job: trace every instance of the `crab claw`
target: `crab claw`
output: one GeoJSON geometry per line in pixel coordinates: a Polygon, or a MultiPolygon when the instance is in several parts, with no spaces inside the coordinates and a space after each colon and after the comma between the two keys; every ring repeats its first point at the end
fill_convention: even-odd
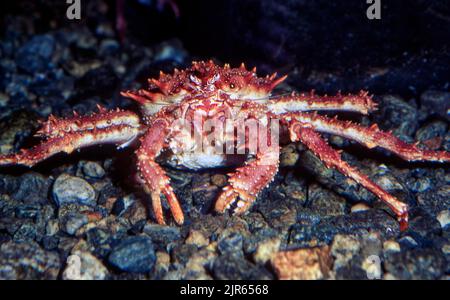
{"type": "Polygon", "coordinates": [[[225,186],[223,190],[216,202],[215,206],[215,210],[220,213],[224,213],[228,209],[230,209],[232,205],[236,203],[236,207],[234,208],[233,213],[238,214],[242,214],[246,212],[250,208],[251,204],[255,201],[255,197],[240,189],[237,189],[231,186],[225,186]]]}
{"type": "Polygon", "coordinates": [[[180,205],[173,190],[170,186],[164,186],[160,191],[156,191],[151,193],[152,205],[155,215],[157,222],[161,225],[165,225],[166,223],[164,219],[163,212],[160,195],[162,193],[165,197],[169,205],[172,214],[175,221],[178,225],[182,225],[184,222],[184,215],[180,205]]]}

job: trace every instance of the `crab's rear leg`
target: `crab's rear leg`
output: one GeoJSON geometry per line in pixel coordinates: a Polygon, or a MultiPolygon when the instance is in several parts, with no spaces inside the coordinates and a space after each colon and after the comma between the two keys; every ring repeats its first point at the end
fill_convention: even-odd
{"type": "Polygon", "coordinates": [[[173,216],[177,224],[183,224],[184,220],[183,212],[170,184],[170,180],[165,173],[165,172],[155,161],[155,159],[164,147],[169,127],[168,122],[164,120],[157,120],[152,123],[149,129],[141,139],[141,146],[136,152],[138,163],[138,170],[146,192],[151,195],[153,209],[156,219],[159,224],[165,224],[160,196],[161,192],[166,198],[173,216]]]}
{"type": "Polygon", "coordinates": [[[333,96],[319,96],[312,92],[308,94],[301,94],[293,93],[290,95],[279,97],[268,101],[267,105],[268,105],[270,111],[275,114],[280,114],[289,112],[308,111],[328,111],[332,110],[341,111],[348,111],[366,114],[376,108],[376,104],[368,94],[367,92],[362,91],[358,94],[352,94],[344,95],[340,94],[333,96]]]}
{"type": "Polygon", "coordinates": [[[243,167],[238,168],[235,173],[230,174],[229,183],[223,190],[216,202],[215,209],[217,212],[222,213],[237,201],[234,213],[241,214],[247,211],[255,200],[258,193],[272,181],[278,170],[279,164],[279,145],[272,145],[262,152],[257,153],[255,159],[246,163],[243,167]]]}
{"type": "Polygon", "coordinates": [[[397,138],[391,133],[380,130],[376,124],[369,127],[364,127],[353,123],[349,121],[341,121],[337,119],[333,119],[315,114],[298,112],[299,113],[291,113],[283,115],[283,117],[297,120],[308,124],[318,131],[333,134],[354,140],[364,145],[369,148],[381,147],[390,151],[402,158],[408,161],[427,161],[450,162],[450,152],[440,151],[422,150],[413,144],[409,144],[397,138]]]}
{"type": "Polygon", "coordinates": [[[304,144],[316,155],[324,162],[327,167],[331,168],[335,168],[344,174],[357,182],[373,193],[388,205],[397,216],[400,223],[401,230],[405,230],[408,225],[408,212],[407,205],[398,200],[369,179],[368,177],[349,165],[348,163],[343,160],[338,152],[327,144],[315,130],[308,124],[296,121],[292,121],[289,128],[291,140],[294,141],[300,141],[304,144]]]}
{"type": "MultiPolygon", "coordinates": [[[[76,117],[70,120],[66,120],[54,118],[45,123],[44,127],[39,131],[39,135],[47,137],[45,141],[32,148],[21,150],[19,153],[0,156],[0,165],[13,165],[18,164],[30,167],[60,152],[70,153],[77,149],[93,145],[111,143],[121,144],[129,142],[139,135],[140,131],[139,123],[122,123],[120,122],[112,123],[107,126],[103,126],[105,114],[99,113],[93,119],[90,115],[91,121],[89,129],[85,127],[82,122],[78,123],[78,119],[82,121],[87,117],[76,117]],[[60,126],[64,123],[64,127],[60,126]]],[[[106,116],[114,118],[114,112],[108,112],[106,116]]],[[[132,113],[128,112],[128,117],[136,116],[132,113]]],[[[126,112],[121,112],[122,116],[126,112]]]]}

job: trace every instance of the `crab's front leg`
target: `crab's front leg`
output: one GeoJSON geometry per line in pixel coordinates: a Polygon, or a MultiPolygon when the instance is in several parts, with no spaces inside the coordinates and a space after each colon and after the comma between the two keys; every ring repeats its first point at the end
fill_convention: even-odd
{"type": "Polygon", "coordinates": [[[270,112],[278,115],[283,113],[305,111],[329,111],[331,110],[355,112],[365,114],[375,109],[377,105],[372,99],[372,97],[366,92],[362,91],[358,94],[350,94],[346,95],[340,94],[333,96],[320,96],[312,92],[308,94],[301,94],[293,93],[290,95],[275,98],[266,102],[270,112]]]}
{"type": "Polygon", "coordinates": [[[217,212],[222,213],[237,201],[234,213],[241,214],[247,211],[256,199],[258,193],[272,181],[278,170],[279,164],[279,146],[278,145],[272,145],[263,152],[258,152],[254,160],[248,162],[243,166],[237,169],[235,173],[230,174],[229,185],[225,186],[222,192],[216,202],[215,209],[217,212]]]}
{"type": "Polygon", "coordinates": [[[151,195],[153,209],[156,219],[159,224],[165,224],[160,195],[162,192],[167,200],[173,216],[177,224],[183,224],[184,220],[183,212],[170,184],[170,180],[165,173],[165,172],[155,161],[155,159],[164,147],[166,137],[169,131],[169,124],[167,120],[158,119],[151,124],[148,130],[141,140],[141,146],[136,152],[138,163],[138,170],[142,180],[146,192],[151,195]]]}
{"type": "Polygon", "coordinates": [[[19,153],[0,156],[0,165],[23,165],[31,167],[36,164],[60,152],[70,153],[77,149],[94,145],[110,143],[122,144],[130,142],[140,134],[141,129],[137,115],[131,112],[123,111],[107,111],[102,109],[101,113],[80,117],[76,115],[73,118],[63,119],[52,117],[46,122],[42,126],[37,135],[47,138],[46,140],[33,148],[21,150],[19,153]]]}
{"type": "Polygon", "coordinates": [[[398,200],[372,181],[366,176],[351,166],[341,158],[339,152],[334,149],[325,142],[321,137],[312,127],[312,125],[293,120],[289,126],[290,136],[292,141],[300,141],[324,162],[327,167],[331,168],[335,168],[345,175],[351,178],[373,193],[388,205],[397,216],[400,223],[400,229],[405,230],[408,225],[408,210],[407,205],[398,200]]]}

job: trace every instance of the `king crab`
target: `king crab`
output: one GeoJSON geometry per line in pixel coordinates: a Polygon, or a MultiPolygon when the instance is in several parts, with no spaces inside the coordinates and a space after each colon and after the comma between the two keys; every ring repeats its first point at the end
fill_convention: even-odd
{"type": "Polygon", "coordinates": [[[207,168],[224,166],[232,162],[228,153],[210,151],[216,146],[225,144],[247,158],[247,162],[230,175],[229,184],[224,187],[215,204],[215,210],[221,214],[232,207],[235,213],[242,214],[248,210],[260,191],[272,181],[279,168],[279,145],[271,127],[266,134],[257,134],[256,140],[266,140],[266,148],[249,153],[250,143],[256,139],[244,128],[244,142],[239,141],[235,129],[243,125],[242,121],[254,120],[263,127],[268,128],[271,121],[278,120],[280,125],[279,137],[287,137],[293,142],[301,142],[324,162],[327,167],[336,169],[365,187],[388,205],[398,218],[402,230],[408,227],[408,206],[398,200],[342,159],[339,152],[328,145],[319,133],[328,133],[354,140],[369,148],[382,147],[409,161],[425,161],[450,162],[450,152],[422,150],[414,144],[407,144],[388,132],[381,131],[376,124],[366,127],[347,121],[329,118],[309,111],[350,111],[366,114],[375,109],[376,105],[366,91],[355,95],[318,96],[313,93],[271,96],[272,90],[287,77],[275,76],[258,77],[255,69],[248,71],[243,64],[238,68],[232,68],[227,64],[222,67],[210,62],[193,62],[191,67],[181,71],[176,69],[172,75],[161,73],[159,79],[149,79],[149,88],[136,91],[126,91],[121,94],[138,102],[142,110],[142,119],[137,113],[117,109],[109,111],[99,106],[99,112],[86,116],[78,116],[75,112],[72,118],[62,119],[51,116],[36,134],[46,140],[35,147],[12,154],[0,156],[0,165],[25,165],[31,167],[53,155],[60,152],[70,153],[79,148],[106,143],[115,143],[125,148],[138,138],[140,145],[136,152],[138,177],[145,191],[150,195],[155,216],[158,224],[165,224],[160,195],[165,196],[175,221],[181,225],[184,221],[183,212],[163,168],[154,160],[161,154],[167,154],[167,161],[174,166],[197,170],[207,168]],[[210,119],[231,121],[233,129],[222,138],[201,151],[192,151],[209,138],[209,132],[198,129],[210,119]],[[193,127],[188,129],[179,126],[178,120],[187,120],[193,127]],[[200,135],[200,141],[192,137],[192,128],[200,135]]]}

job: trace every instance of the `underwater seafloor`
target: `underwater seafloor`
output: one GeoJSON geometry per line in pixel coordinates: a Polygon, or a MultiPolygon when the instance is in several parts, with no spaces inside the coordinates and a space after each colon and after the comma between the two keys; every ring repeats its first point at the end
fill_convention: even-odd
{"type": "MultiPolygon", "coordinates": [[[[157,225],[149,208],[148,197],[133,182],[133,149],[116,151],[113,146],[92,147],[70,155],[59,155],[32,168],[12,167],[0,168],[0,279],[87,279],[364,279],[378,277],[385,279],[450,279],[450,175],[448,164],[406,163],[382,150],[367,150],[356,144],[334,136],[326,136],[333,146],[344,149],[343,157],[388,191],[410,205],[410,225],[407,231],[400,233],[398,223],[388,208],[367,191],[334,170],[330,170],[300,144],[293,143],[282,147],[281,168],[274,181],[259,196],[251,210],[245,216],[218,215],[211,210],[220,189],[226,184],[228,170],[182,171],[166,168],[185,213],[186,223],[177,227],[167,213],[168,226],[157,225]],[[75,275],[73,257],[79,257],[80,273],[75,275]]],[[[73,110],[84,115],[97,110],[96,105],[136,109],[136,105],[118,95],[120,90],[140,88],[145,82],[145,78],[173,68],[187,66],[192,59],[213,59],[224,64],[220,57],[192,55],[177,37],[148,44],[128,36],[124,44],[118,39],[113,18],[105,16],[108,6],[102,1],[93,1],[89,22],[73,25],[50,20],[47,25],[33,26],[42,16],[32,12],[4,16],[4,29],[0,43],[0,154],[9,153],[38,143],[33,136],[41,121],[50,115],[69,116],[73,110]]],[[[387,62],[351,78],[351,87],[369,87],[380,109],[368,116],[346,116],[367,125],[373,122],[406,141],[419,141],[420,147],[450,151],[450,138],[448,110],[450,103],[449,80],[441,77],[450,70],[441,62],[450,57],[449,52],[427,53],[410,56],[392,66],[387,62]],[[433,72],[440,80],[426,77],[433,72]]],[[[348,86],[340,72],[328,72],[311,68],[306,71],[298,64],[288,70],[293,74],[281,90],[317,88],[319,92],[338,90],[348,86]]],[[[268,61],[259,72],[279,70],[268,61]]]]}

